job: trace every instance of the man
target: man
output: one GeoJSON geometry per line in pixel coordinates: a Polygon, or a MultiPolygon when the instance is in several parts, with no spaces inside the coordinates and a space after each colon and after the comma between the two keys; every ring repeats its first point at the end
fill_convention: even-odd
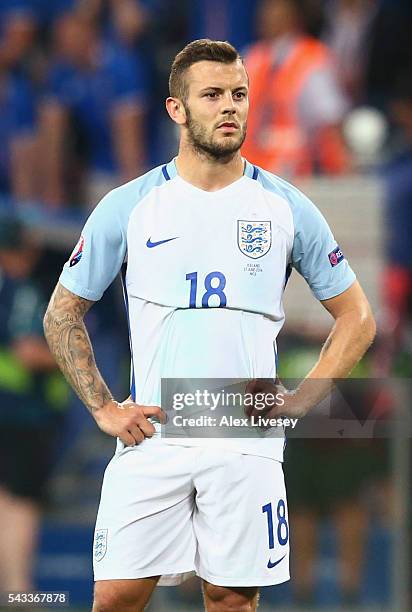
{"type": "Polygon", "coordinates": [[[3,527],[0,534],[0,592],[11,590],[29,590],[33,588],[33,572],[42,511],[47,491],[47,481],[56,459],[57,441],[67,403],[67,387],[45,342],[42,331],[42,321],[46,303],[36,272],[40,251],[30,239],[21,223],[13,216],[0,213],[0,445],[1,451],[0,474],[0,511],[3,527]]]}
{"type": "Polygon", "coordinates": [[[230,40],[234,46],[241,50],[251,43],[254,38],[255,32],[255,18],[259,2],[256,0],[249,0],[249,2],[239,2],[236,0],[213,0],[206,2],[202,1],[189,3],[187,8],[189,31],[191,37],[196,38],[215,38],[223,40],[230,40]]]}
{"type": "MultiPolygon", "coordinates": [[[[137,167],[143,167],[145,154],[145,137],[143,131],[144,104],[147,93],[144,63],[140,56],[134,57],[119,45],[104,40],[93,23],[75,12],[67,12],[56,21],[53,28],[55,57],[47,76],[46,94],[40,110],[40,132],[44,151],[42,167],[45,175],[43,198],[50,207],[60,207],[68,201],[68,177],[64,177],[64,159],[71,125],[71,137],[80,129],[80,136],[84,139],[82,151],[87,150],[85,178],[85,189],[90,205],[98,201],[107,190],[131,178],[137,167]]],[[[69,186],[73,190],[73,180],[69,186]]]]}
{"type": "Polygon", "coordinates": [[[36,26],[33,15],[27,10],[18,11],[16,7],[2,7],[0,9],[0,140],[2,144],[0,155],[0,197],[14,199],[20,202],[36,201],[38,194],[36,154],[38,144],[35,90],[26,73],[27,58],[32,50],[35,39],[36,26]]]}
{"type": "Polygon", "coordinates": [[[314,4],[298,0],[263,0],[259,9],[258,22],[259,40],[250,46],[245,56],[245,63],[250,79],[250,102],[251,106],[248,123],[248,133],[242,153],[254,163],[261,165],[271,172],[290,178],[309,175],[318,172],[329,174],[341,174],[348,170],[348,158],[340,131],[340,126],[347,108],[347,103],[340,89],[332,55],[326,45],[307,33],[310,12],[314,4]]]}
{"type": "MultiPolygon", "coordinates": [[[[388,376],[391,371],[402,368],[402,364],[398,363],[399,353],[406,349],[407,330],[411,319],[412,291],[412,257],[408,245],[412,224],[411,204],[412,200],[412,81],[410,69],[400,76],[391,93],[390,107],[391,119],[398,129],[398,149],[386,167],[384,172],[385,190],[385,246],[386,265],[382,275],[382,300],[383,306],[381,332],[378,336],[379,340],[375,358],[375,371],[377,376],[388,376]]],[[[411,359],[404,359],[403,369],[411,359]]]]}
{"type": "MultiPolygon", "coordinates": [[[[176,584],[194,570],[203,580],[205,607],[210,612],[256,610],[259,586],[288,581],[288,531],[286,499],[281,464],[284,444],[281,438],[206,440],[161,438],[149,417],[164,418],[159,407],[161,378],[221,378],[250,379],[275,377],[275,339],[284,319],[281,302],[287,269],[292,263],[305,277],[336,322],[317,363],[297,392],[288,394],[281,409],[274,408],[267,413],[301,417],[329,388],[328,382],[310,380],[346,376],[371,343],[375,328],[368,302],[320,213],[297,189],[241,158],[240,149],[245,136],[248,110],[248,78],[239,55],[229,43],[206,40],[191,42],[177,55],[172,66],[167,111],[181,131],[178,158],[109,193],[92,214],[54,292],[45,319],[45,334],[59,365],[104,432],[119,438],[116,454],[106,470],[94,541],[95,597],[94,610],[143,610],[160,576],[163,584],[176,584]],[[95,365],[92,348],[82,319],[85,313],[100,296],[126,261],[125,290],[130,325],[133,366],[130,401],[116,403],[95,365]]],[[[254,380],[248,385],[249,393],[267,384],[254,380]]]]}

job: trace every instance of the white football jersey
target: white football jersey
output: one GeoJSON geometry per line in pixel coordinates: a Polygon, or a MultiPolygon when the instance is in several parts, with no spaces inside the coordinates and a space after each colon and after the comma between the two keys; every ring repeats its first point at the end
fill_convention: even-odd
{"type": "MultiPolygon", "coordinates": [[[[195,187],[179,177],[174,160],[108,193],[97,206],[85,224],[80,241],[63,269],[60,281],[68,290],[86,299],[97,301],[122,268],[130,331],[132,396],[139,405],[160,405],[161,378],[190,378],[229,379],[274,378],[276,374],[276,338],[284,322],[282,296],[292,266],[306,279],[316,299],[324,300],[338,295],[351,286],[356,278],[336,242],[324,218],[314,204],[297,189],[281,179],[245,161],[244,176],[222,189],[210,193],[195,187]]],[[[259,455],[283,460],[284,439],[269,429],[259,439],[239,438],[217,440],[194,438],[164,438],[165,443],[190,445],[215,444],[243,453],[259,455]]]]}

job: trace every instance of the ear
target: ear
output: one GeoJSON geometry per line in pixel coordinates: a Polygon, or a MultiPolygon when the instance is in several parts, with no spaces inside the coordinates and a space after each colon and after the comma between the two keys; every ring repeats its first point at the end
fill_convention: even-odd
{"type": "Polygon", "coordinates": [[[173,121],[179,125],[182,125],[186,123],[186,113],[183,105],[180,99],[172,97],[168,97],[166,100],[166,108],[169,115],[173,121]]]}

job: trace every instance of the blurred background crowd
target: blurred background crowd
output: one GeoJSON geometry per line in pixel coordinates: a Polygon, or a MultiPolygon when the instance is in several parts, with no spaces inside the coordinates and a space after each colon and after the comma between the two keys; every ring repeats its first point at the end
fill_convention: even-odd
{"type": "Polygon", "coordinates": [[[171,58],[189,40],[202,37],[230,40],[243,53],[251,79],[251,110],[245,154],[261,165],[288,177],[318,174],[340,175],[351,172],[359,161],[355,154],[372,152],[386,142],[387,127],[403,113],[392,104],[410,90],[410,66],[412,59],[408,37],[412,7],[406,0],[278,0],[205,1],[139,0],[2,0],[0,11],[1,124],[0,193],[23,202],[38,203],[49,211],[77,206],[90,207],[110,188],[134,177],[174,153],[175,135],[162,110],[171,58]],[[364,115],[352,111],[361,107],[364,115]]]}
{"type": "MultiPolygon", "coordinates": [[[[389,392],[377,393],[371,380],[411,376],[412,251],[408,245],[412,230],[412,3],[408,0],[21,0],[0,1],[0,327],[0,591],[34,588],[71,591],[73,608],[89,605],[92,585],[90,550],[101,477],[113,450],[113,441],[100,434],[86,411],[72,395],[56,370],[42,335],[42,319],[48,297],[91,209],[108,190],[171,158],[176,152],[177,134],[164,109],[170,65],[175,54],[190,40],[206,37],[230,41],[241,51],[251,80],[248,134],[242,151],[249,160],[301,186],[325,213],[371,300],[378,318],[378,339],[353,376],[370,380],[370,392],[360,401],[387,412],[396,400],[389,392]]],[[[291,440],[287,446],[285,468],[289,497],[292,544],[292,584],[264,590],[261,608],[339,606],[405,610],[411,580],[401,563],[407,559],[410,525],[406,510],[410,460],[407,440],[291,440]]],[[[330,324],[296,279],[291,279],[286,296],[287,325],[280,338],[280,375],[299,379],[313,364],[330,324]]],[[[88,314],[87,322],[100,368],[118,399],[128,396],[128,340],[119,286],[114,284],[88,314]]],[[[197,585],[159,592],[150,610],[201,610],[197,585]]]]}

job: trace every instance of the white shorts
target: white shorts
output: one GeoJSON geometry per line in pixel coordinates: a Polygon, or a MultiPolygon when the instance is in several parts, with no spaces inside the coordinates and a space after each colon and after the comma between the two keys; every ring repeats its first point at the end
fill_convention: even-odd
{"type": "Polygon", "coordinates": [[[127,447],[116,452],[105,472],[94,538],[93,555],[95,580],[132,579],[161,575],[159,585],[175,585],[195,574],[215,585],[226,586],[266,586],[281,583],[289,579],[289,526],[282,464],[272,459],[208,448],[167,445],[161,440],[150,439],[135,447],[127,447]]]}

